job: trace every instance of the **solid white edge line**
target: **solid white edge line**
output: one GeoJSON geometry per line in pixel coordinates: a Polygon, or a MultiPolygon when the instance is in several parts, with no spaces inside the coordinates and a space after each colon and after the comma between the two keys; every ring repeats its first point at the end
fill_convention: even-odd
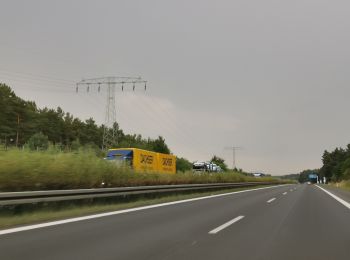
{"type": "Polygon", "coordinates": [[[350,203],[349,203],[346,201],[340,198],[332,193],[321,187],[317,185],[314,185],[317,187],[322,190],[330,196],[342,204],[349,209],[350,209],[350,203]]]}
{"type": "Polygon", "coordinates": [[[286,193],[288,192],[285,192],[281,194],[285,195],[288,194],[286,193]]]}
{"type": "Polygon", "coordinates": [[[277,199],[275,198],[272,198],[266,202],[269,203],[270,203],[274,201],[275,200],[277,199]]]}
{"type": "Polygon", "coordinates": [[[212,198],[226,196],[234,194],[242,193],[266,189],[275,188],[288,185],[290,184],[284,184],[282,185],[278,185],[274,186],[251,189],[221,194],[207,196],[189,199],[183,200],[164,203],[134,208],[103,213],[85,216],[50,222],[40,224],[30,225],[14,228],[0,230],[0,235],[8,234],[18,232],[30,230],[47,227],[64,224],[81,221],[98,218],[115,215],[143,210],[172,205],[195,201],[212,198]]]}
{"type": "Polygon", "coordinates": [[[214,229],[208,232],[208,234],[215,234],[217,233],[238,221],[244,218],[244,216],[239,216],[235,218],[214,229]]]}

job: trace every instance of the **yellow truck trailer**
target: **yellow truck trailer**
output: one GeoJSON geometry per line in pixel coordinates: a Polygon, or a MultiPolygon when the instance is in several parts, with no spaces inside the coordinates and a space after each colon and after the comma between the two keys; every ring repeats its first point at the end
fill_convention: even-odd
{"type": "Polygon", "coordinates": [[[176,174],[176,157],[173,155],[154,152],[140,149],[136,148],[119,148],[117,149],[109,149],[107,155],[106,160],[115,160],[126,164],[131,166],[135,171],[140,172],[152,172],[163,173],[176,174]]]}

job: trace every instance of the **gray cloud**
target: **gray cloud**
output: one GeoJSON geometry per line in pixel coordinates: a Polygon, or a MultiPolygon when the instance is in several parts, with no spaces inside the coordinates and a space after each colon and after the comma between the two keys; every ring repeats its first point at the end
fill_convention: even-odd
{"type": "Polygon", "coordinates": [[[285,1],[270,0],[262,1],[78,1],[3,1],[0,13],[0,80],[10,84],[22,98],[35,100],[40,106],[60,106],[83,119],[93,115],[97,122],[103,122],[104,97],[100,95],[74,94],[74,82],[83,78],[111,75],[140,75],[149,81],[149,91],[145,94],[137,93],[133,95],[118,92],[117,103],[120,124],[128,131],[150,136],[161,134],[168,140],[173,151],[192,160],[204,160],[215,154],[223,156],[230,162],[232,156],[222,148],[233,144],[245,147],[237,154],[238,166],[248,170],[260,170],[276,174],[288,173],[321,166],[320,158],[322,151],[349,143],[350,123],[348,117],[349,81],[349,39],[350,19],[348,15],[350,4],[346,1],[307,0],[285,1]]]}

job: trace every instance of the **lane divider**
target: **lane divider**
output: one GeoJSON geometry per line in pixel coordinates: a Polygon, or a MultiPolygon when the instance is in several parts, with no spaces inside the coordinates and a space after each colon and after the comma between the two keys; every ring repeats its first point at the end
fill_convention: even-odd
{"type": "Polygon", "coordinates": [[[350,203],[349,203],[346,201],[340,198],[327,190],[317,185],[314,185],[323,191],[336,200],[342,204],[349,209],[350,209],[350,203]]]}
{"type": "Polygon", "coordinates": [[[235,218],[214,229],[210,231],[209,230],[209,234],[215,234],[226,228],[235,223],[244,218],[244,216],[239,216],[235,218]]]}
{"type": "Polygon", "coordinates": [[[275,200],[277,199],[275,198],[272,198],[266,202],[269,203],[270,203],[274,201],[275,200]]]}
{"type": "Polygon", "coordinates": [[[281,194],[285,195],[288,194],[286,193],[288,192],[285,192],[281,194]]]}
{"type": "Polygon", "coordinates": [[[202,200],[207,199],[227,196],[235,194],[244,193],[248,192],[281,187],[288,185],[289,184],[282,184],[284,185],[279,185],[267,187],[258,188],[232,192],[220,194],[201,197],[195,198],[176,201],[140,207],[128,209],[109,212],[91,215],[80,217],[71,218],[63,220],[48,222],[40,224],[29,225],[20,227],[7,229],[3,230],[0,230],[0,235],[2,235],[19,232],[42,228],[76,222],[105,217],[109,216],[122,214],[139,211],[149,209],[172,205],[202,200]]]}

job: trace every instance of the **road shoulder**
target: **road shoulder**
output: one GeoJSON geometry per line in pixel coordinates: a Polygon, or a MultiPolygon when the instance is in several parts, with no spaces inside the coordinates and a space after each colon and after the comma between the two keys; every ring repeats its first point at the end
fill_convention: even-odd
{"type": "Polygon", "coordinates": [[[317,185],[319,186],[334,194],[335,195],[349,203],[350,203],[350,191],[349,191],[339,188],[330,185],[322,184],[321,185],[317,185]]]}

